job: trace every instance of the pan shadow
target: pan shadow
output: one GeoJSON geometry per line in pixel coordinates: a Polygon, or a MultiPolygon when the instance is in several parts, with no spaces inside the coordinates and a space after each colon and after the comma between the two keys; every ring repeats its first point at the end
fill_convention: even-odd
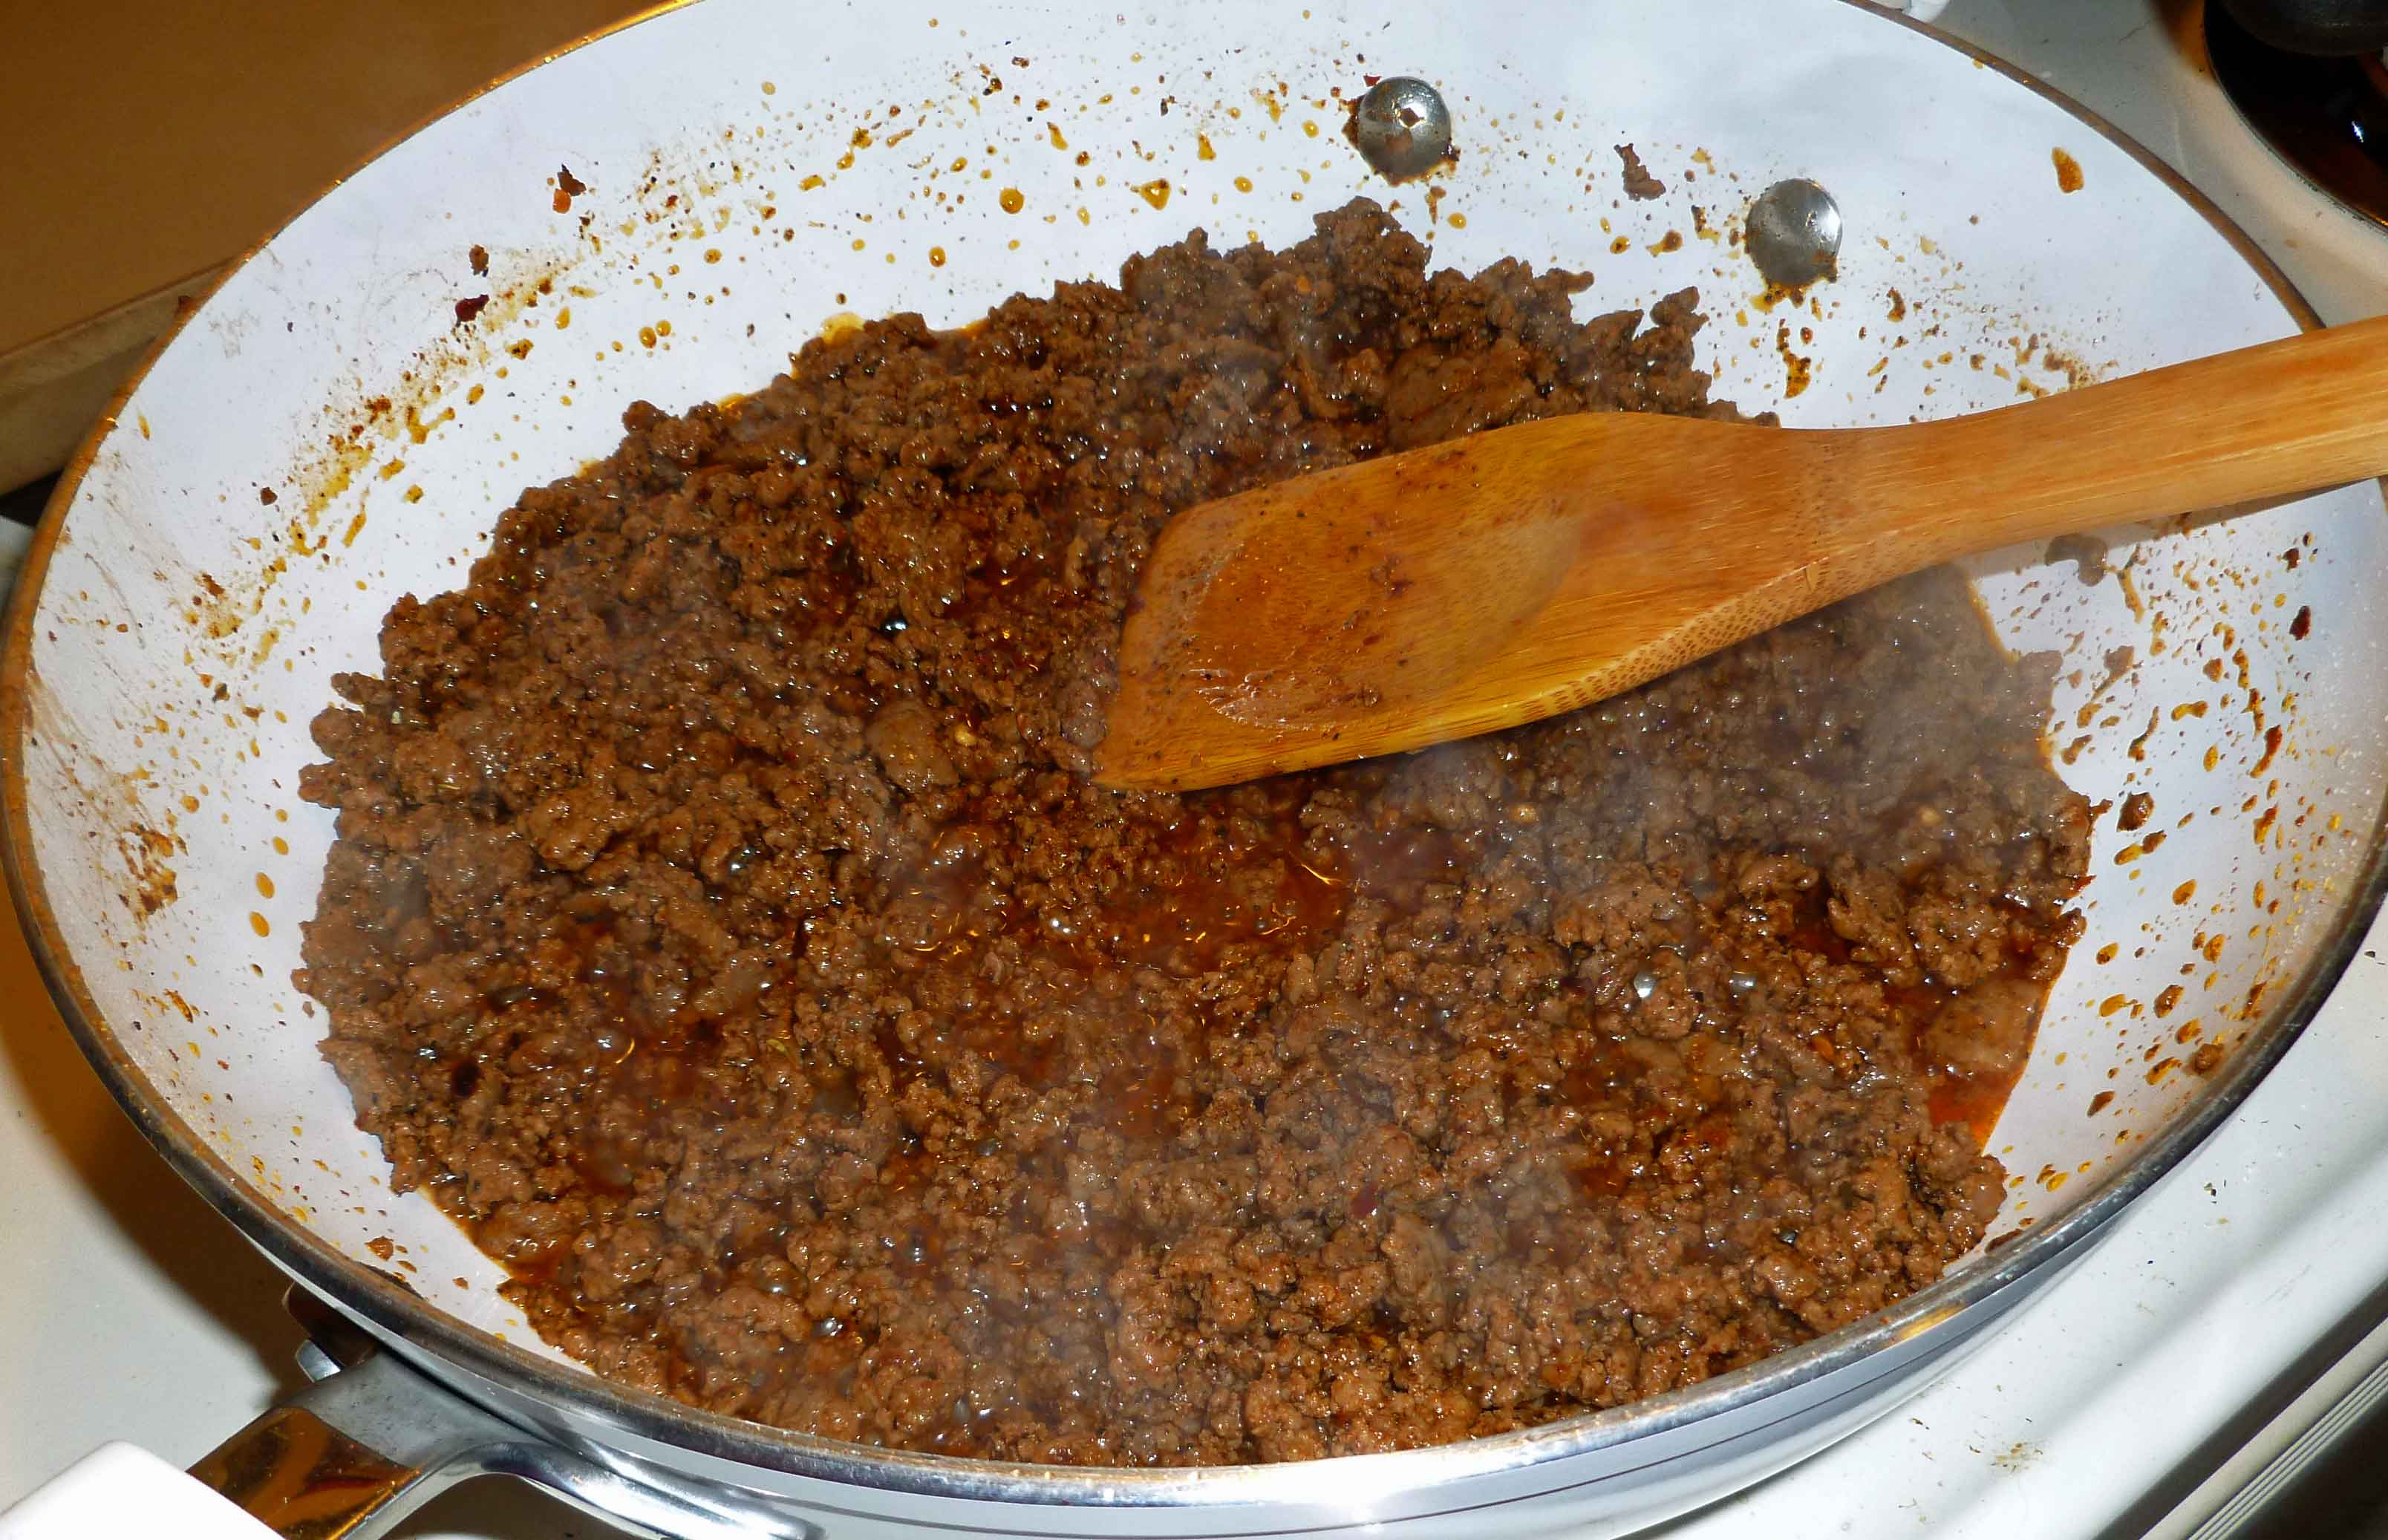
{"type": "Polygon", "coordinates": [[[391,1540],[446,1540],[469,1535],[475,1540],[631,1540],[641,1532],[620,1529],[538,1491],[507,1479],[486,1478],[463,1484],[440,1495],[399,1526],[391,1540]]]}

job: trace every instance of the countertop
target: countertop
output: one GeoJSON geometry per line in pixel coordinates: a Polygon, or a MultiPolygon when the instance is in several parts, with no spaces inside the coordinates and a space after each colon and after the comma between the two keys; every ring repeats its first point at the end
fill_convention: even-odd
{"type": "Polygon", "coordinates": [[[0,95],[0,354],[235,257],[376,148],[503,71],[647,6],[641,0],[413,0],[409,5],[325,6],[309,0],[247,0],[235,6],[161,5],[144,0],[86,0],[71,6],[10,5],[4,24],[12,88],[0,95]]]}

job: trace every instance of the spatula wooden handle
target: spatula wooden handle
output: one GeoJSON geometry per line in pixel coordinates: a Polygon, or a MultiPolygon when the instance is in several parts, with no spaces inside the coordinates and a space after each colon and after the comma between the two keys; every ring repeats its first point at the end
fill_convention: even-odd
{"type": "Polygon", "coordinates": [[[2229,507],[2356,481],[2388,465],[2388,315],[2075,389],[2000,410],[1884,432],[1850,431],[1830,457],[1840,500],[1856,523],[1918,541],[1909,566],[2121,522],[2229,507]]]}

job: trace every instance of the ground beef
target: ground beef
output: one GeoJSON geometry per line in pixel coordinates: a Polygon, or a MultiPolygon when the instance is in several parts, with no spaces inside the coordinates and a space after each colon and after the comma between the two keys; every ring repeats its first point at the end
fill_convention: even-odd
{"type": "Polygon", "coordinates": [[[1666,190],[1664,183],[1648,171],[1633,146],[1629,144],[1614,146],[1621,163],[1623,185],[1628,197],[1638,201],[1654,199],[1663,196],[1666,190]]]}
{"type": "Polygon", "coordinates": [[[424,1187],[513,1270],[512,1295],[545,1337],[616,1379],[787,1428],[931,1451],[1095,1465],[1276,1460],[1433,1444],[1616,1406],[1742,1365],[1877,1309],[1931,1280],[1980,1239],[2003,1186],[1978,1137],[2016,1071],[2075,925],[2089,819],[2038,750],[2051,670],[2005,658],[1949,573],[1873,593],[1572,716],[1418,755],[1197,795],[1120,795],[1089,783],[1121,618],[1156,531],[1179,509],[1256,483],[1484,426],[1581,409],[1727,414],[1692,366],[1693,295],[1576,322],[1582,277],[1504,261],[1474,278],[1428,273],[1421,245],[1358,202],[1292,250],[1213,252],[1199,236],[948,334],[905,314],[804,349],[786,375],[731,408],[631,409],[613,456],[509,509],[463,590],[390,610],[378,674],[341,677],[302,790],[339,818],[299,983],[330,1009],[325,1048],[404,1188],[424,1187]]]}

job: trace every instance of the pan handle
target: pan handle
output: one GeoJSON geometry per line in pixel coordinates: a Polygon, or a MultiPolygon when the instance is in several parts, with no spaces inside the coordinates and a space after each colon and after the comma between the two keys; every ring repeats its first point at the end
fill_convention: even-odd
{"type": "Polygon", "coordinates": [[[93,1534],[171,1533],[222,1540],[374,1540],[439,1492],[463,1481],[497,1474],[525,1481],[618,1527],[675,1540],[721,1540],[757,1536],[821,1540],[812,1525],[718,1508],[625,1477],[486,1412],[387,1353],[296,1287],[289,1301],[312,1338],[299,1356],[317,1382],[260,1417],[183,1474],[129,1445],[108,1445],[0,1516],[0,1540],[79,1540],[93,1534]]]}

